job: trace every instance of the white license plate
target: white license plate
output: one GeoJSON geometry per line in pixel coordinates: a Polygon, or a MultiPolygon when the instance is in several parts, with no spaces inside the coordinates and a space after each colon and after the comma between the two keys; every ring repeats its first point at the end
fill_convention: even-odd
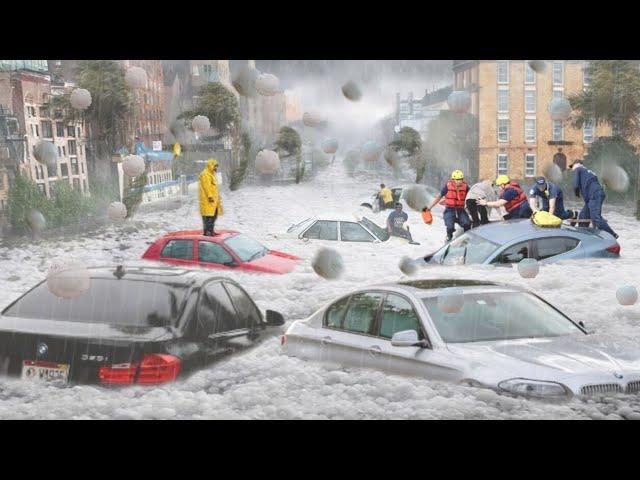
{"type": "Polygon", "coordinates": [[[22,380],[41,382],[48,382],[66,384],[68,383],[69,365],[50,362],[44,362],[25,360],[23,363],[21,376],[22,380]]]}

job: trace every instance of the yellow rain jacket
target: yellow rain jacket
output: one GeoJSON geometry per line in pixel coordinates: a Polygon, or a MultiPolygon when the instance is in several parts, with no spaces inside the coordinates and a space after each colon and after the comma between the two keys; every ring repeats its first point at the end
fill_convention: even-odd
{"type": "Polygon", "coordinates": [[[214,216],[217,210],[218,215],[223,215],[223,210],[214,169],[219,163],[214,159],[209,159],[205,168],[201,173],[199,177],[199,192],[200,210],[201,216],[214,216]]]}
{"type": "Polygon", "coordinates": [[[381,189],[379,193],[382,199],[385,204],[392,202],[393,202],[393,196],[392,191],[388,188],[384,187],[386,188],[381,189]]]}

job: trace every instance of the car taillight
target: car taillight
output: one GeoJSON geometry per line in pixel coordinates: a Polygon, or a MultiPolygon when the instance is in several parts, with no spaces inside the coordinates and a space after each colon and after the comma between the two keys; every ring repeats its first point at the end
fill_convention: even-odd
{"type": "Polygon", "coordinates": [[[157,354],[146,354],[140,363],[135,363],[104,366],[99,369],[98,376],[101,383],[113,385],[138,384],[150,385],[155,384],[161,384],[175,380],[180,371],[181,365],[180,359],[171,355],[157,354]]]}
{"type": "Polygon", "coordinates": [[[618,254],[620,253],[621,248],[619,244],[617,243],[607,248],[606,250],[611,253],[618,254]]]}

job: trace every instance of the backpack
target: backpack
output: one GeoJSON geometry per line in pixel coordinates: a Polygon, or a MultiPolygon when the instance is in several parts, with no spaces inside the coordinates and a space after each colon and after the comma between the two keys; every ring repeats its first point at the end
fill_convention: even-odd
{"type": "Polygon", "coordinates": [[[542,227],[555,228],[560,227],[562,223],[562,219],[545,211],[538,211],[533,213],[531,217],[531,221],[536,225],[542,227]]]}

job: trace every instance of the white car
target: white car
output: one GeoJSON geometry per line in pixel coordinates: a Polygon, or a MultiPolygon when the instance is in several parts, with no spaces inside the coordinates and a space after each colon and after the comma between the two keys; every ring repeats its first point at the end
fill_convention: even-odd
{"type": "MultiPolygon", "coordinates": [[[[403,210],[407,211],[410,208],[406,201],[406,195],[407,189],[414,185],[403,185],[391,188],[394,203],[399,202],[403,205],[403,210]]],[[[378,199],[379,190],[369,197],[361,201],[360,206],[366,207],[372,209],[372,211],[376,213],[380,211],[379,198],[378,199]]],[[[426,185],[422,185],[426,190],[429,201],[433,200],[439,193],[435,188],[426,185]]]]}
{"type": "Polygon", "coordinates": [[[390,237],[386,229],[382,227],[365,217],[354,216],[350,218],[346,216],[330,216],[328,215],[320,218],[317,217],[309,218],[297,224],[291,225],[285,234],[279,236],[286,238],[298,238],[306,241],[311,240],[323,240],[349,242],[365,242],[378,243],[390,241],[394,242],[399,241],[407,243],[406,239],[394,236],[390,237]]]}
{"type": "Polygon", "coordinates": [[[293,322],[282,338],[282,350],[289,355],[351,366],[373,368],[393,373],[490,388],[500,392],[551,399],[565,399],[575,395],[594,395],[620,393],[638,393],[640,389],[640,350],[633,346],[622,346],[619,340],[612,341],[588,332],[581,322],[576,323],[538,296],[525,290],[504,285],[479,281],[438,279],[403,282],[360,289],[326,305],[307,319],[293,322]]]}

